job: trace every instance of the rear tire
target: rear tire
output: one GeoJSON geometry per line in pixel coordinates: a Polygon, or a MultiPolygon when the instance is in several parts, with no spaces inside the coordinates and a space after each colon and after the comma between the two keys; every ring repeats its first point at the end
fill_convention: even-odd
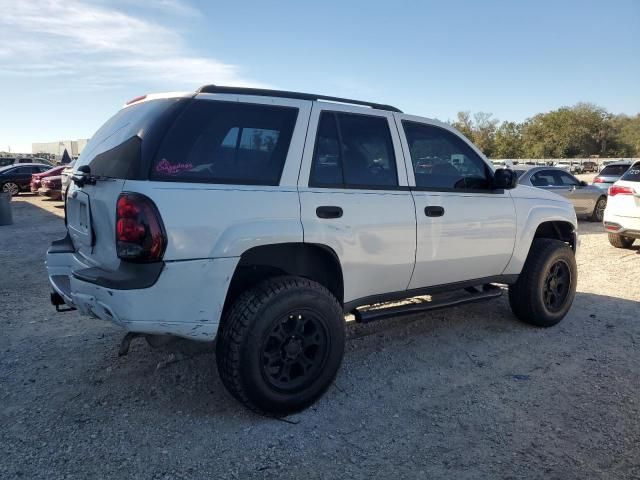
{"type": "Polygon", "coordinates": [[[608,233],[609,243],[613,246],[617,248],[630,248],[633,244],[635,240],[634,238],[628,237],[618,234],[612,233],[608,233]]]}
{"type": "Polygon", "coordinates": [[[557,239],[534,239],[525,264],[517,282],[509,287],[509,303],[514,314],[521,320],[532,325],[543,327],[549,327],[558,323],[565,317],[571,306],[575,295],[577,280],[577,268],[573,251],[567,244],[557,239]]]}
{"type": "Polygon", "coordinates": [[[604,212],[607,202],[607,197],[603,196],[597,200],[595,206],[591,216],[591,220],[595,222],[603,222],[604,212]]]}
{"type": "Polygon", "coordinates": [[[247,407],[259,413],[275,415],[283,415],[301,410],[313,403],[324,393],[334,380],[342,360],[345,341],[344,319],[341,307],[335,297],[322,285],[304,278],[289,276],[268,279],[242,294],[235,302],[221,324],[216,352],[217,364],[222,382],[231,394],[247,407]]]}

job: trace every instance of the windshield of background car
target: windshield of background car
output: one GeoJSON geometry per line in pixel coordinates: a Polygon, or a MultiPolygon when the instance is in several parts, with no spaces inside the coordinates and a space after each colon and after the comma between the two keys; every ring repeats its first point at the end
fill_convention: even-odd
{"type": "Polygon", "coordinates": [[[637,182],[640,181],[640,162],[636,162],[638,163],[633,164],[620,179],[621,180],[629,181],[633,181],[637,182]]]}
{"type": "Polygon", "coordinates": [[[614,176],[618,177],[622,175],[629,169],[629,165],[609,165],[605,167],[599,174],[599,176],[614,176]]]}

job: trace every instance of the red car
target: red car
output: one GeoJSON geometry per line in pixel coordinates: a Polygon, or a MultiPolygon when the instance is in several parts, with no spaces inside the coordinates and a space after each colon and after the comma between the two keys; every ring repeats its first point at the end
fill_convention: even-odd
{"type": "Polygon", "coordinates": [[[55,200],[59,200],[62,199],[62,178],[59,174],[55,176],[51,176],[43,179],[41,183],[41,186],[38,191],[39,195],[45,196],[55,200]]]}
{"type": "Polygon", "coordinates": [[[38,193],[39,188],[41,187],[41,183],[43,178],[53,176],[60,175],[66,166],[67,165],[61,165],[63,166],[58,166],[39,174],[32,174],[30,186],[31,193],[38,193]]]}

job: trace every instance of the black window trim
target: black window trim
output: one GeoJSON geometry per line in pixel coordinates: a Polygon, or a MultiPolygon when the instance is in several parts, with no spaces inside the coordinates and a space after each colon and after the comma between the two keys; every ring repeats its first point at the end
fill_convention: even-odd
{"type": "MultiPolygon", "coordinates": [[[[321,108],[318,115],[318,120],[316,128],[313,155],[312,155],[308,182],[306,187],[315,189],[366,190],[393,191],[409,191],[413,187],[407,186],[399,185],[400,181],[398,162],[398,157],[393,140],[392,130],[387,115],[377,115],[373,113],[363,113],[339,110],[333,110],[321,108]],[[364,185],[341,183],[343,184],[315,184],[312,180],[313,169],[316,157],[318,145],[318,131],[321,118],[323,113],[330,113],[335,121],[338,138],[340,153],[340,164],[343,181],[345,177],[344,172],[342,135],[340,125],[337,116],[339,114],[343,114],[368,117],[381,118],[386,121],[393,151],[396,179],[398,185],[392,186],[380,186],[364,185]]],[[[404,154],[402,158],[404,161],[404,154]]]]}
{"type": "MultiPolygon", "coordinates": [[[[491,188],[485,189],[463,188],[431,187],[421,187],[416,185],[409,188],[413,191],[428,192],[433,192],[483,194],[493,195],[506,193],[504,189],[497,189],[491,188]]],[[[426,126],[436,128],[447,132],[455,136],[468,145],[471,150],[477,154],[475,150],[475,146],[469,144],[466,139],[446,128],[432,123],[405,119],[401,119],[402,131],[398,134],[403,135],[408,149],[409,145],[405,128],[406,123],[422,126],[426,126]]],[[[483,163],[489,180],[493,183],[494,172],[487,162],[478,153],[478,156],[483,163]]],[[[410,151],[408,152],[411,171],[413,174],[413,183],[416,184],[415,173],[410,151]]]]}
{"type": "MultiPolygon", "coordinates": [[[[240,105],[253,107],[257,106],[278,109],[286,109],[295,110],[296,114],[293,124],[289,140],[289,144],[276,181],[272,182],[261,181],[242,179],[223,179],[211,177],[192,177],[184,178],[156,177],[153,170],[164,139],[174,125],[178,120],[183,109],[176,113],[164,132],[155,152],[152,157],[149,166],[149,180],[159,182],[184,183],[195,183],[217,185],[262,186],[279,187],[282,180],[282,176],[288,159],[291,146],[300,117],[300,108],[297,106],[283,105],[268,103],[240,102],[224,100],[190,98],[189,100],[193,102],[209,102],[219,104],[227,104],[240,105]]],[[[241,130],[239,127],[239,133],[237,141],[238,146],[240,142],[240,134],[241,130]]]]}

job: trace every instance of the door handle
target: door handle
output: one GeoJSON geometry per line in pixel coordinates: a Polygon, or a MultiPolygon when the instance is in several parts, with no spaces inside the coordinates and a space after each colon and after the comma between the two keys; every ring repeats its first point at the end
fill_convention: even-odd
{"type": "Polygon", "coordinates": [[[339,218],[343,216],[343,211],[341,207],[335,206],[319,206],[316,210],[316,214],[318,218],[328,219],[339,218]]]}
{"type": "Polygon", "coordinates": [[[429,217],[439,217],[444,215],[444,208],[439,206],[426,206],[424,210],[426,216],[429,217]]]}

